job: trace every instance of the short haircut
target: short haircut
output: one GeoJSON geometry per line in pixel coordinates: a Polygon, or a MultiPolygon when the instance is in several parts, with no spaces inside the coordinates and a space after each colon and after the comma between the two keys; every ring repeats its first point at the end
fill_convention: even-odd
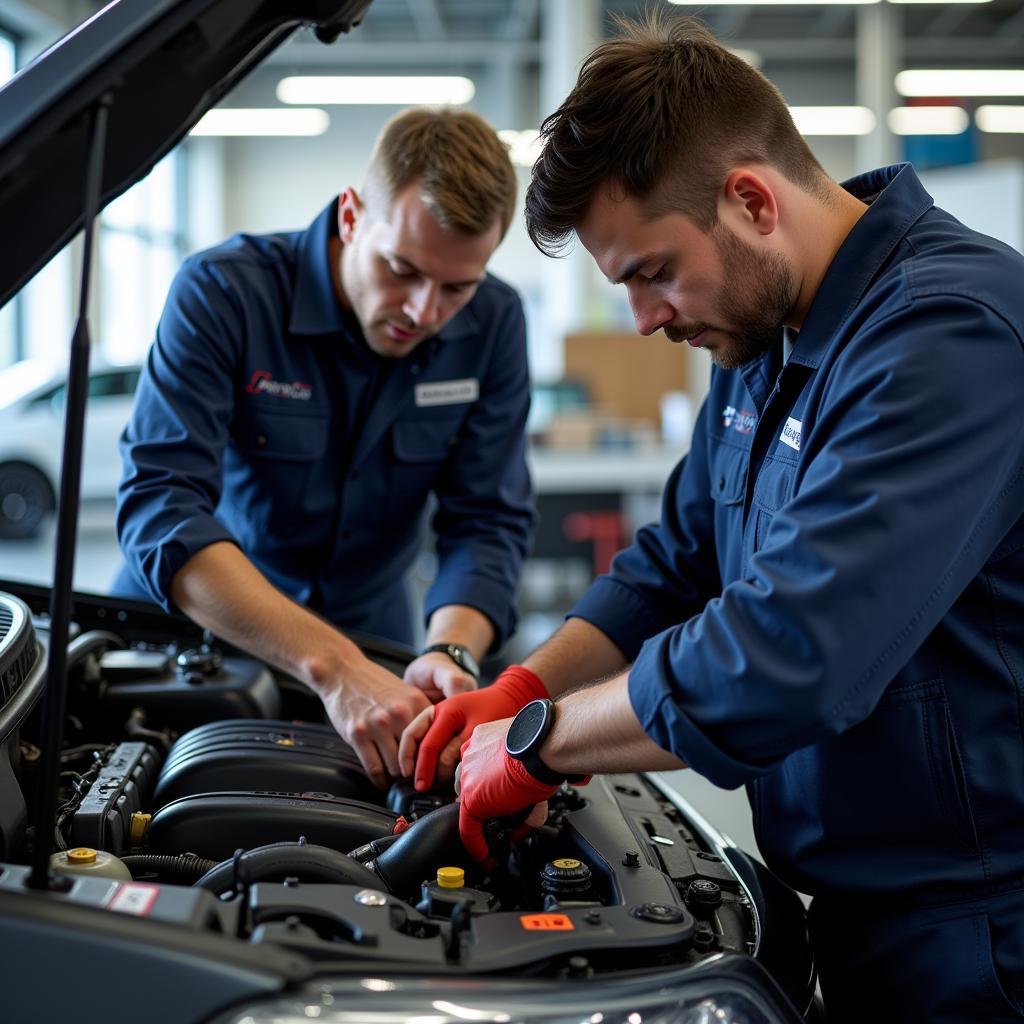
{"type": "Polygon", "coordinates": [[[396,196],[416,181],[427,209],[445,229],[476,237],[485,233],[499,220],[503,237],[513,217],[516,195],[516,177],[507,146],[500,140],[492,127],[480,116],[463,108],[415,108],[405,110],[388,121],[377,139],[366,178],[365,197],[368,204],[379,204],[382,210],[389,210],[396,196]]]}
{"type": "Polygon", "coordinates": [[[602,43],[584,60],[576,85],[563,104],[541,124],[543,149],[534,166],[526,197],[526,225],[533,243],[546,255],[558,255],[584,217],[599,187],[611,186],[644,203],[651,218],[672,211],[686,214],[705,232],[717,223],[717,201],[730,169],[744,162],[773,165],[795,184],[827,201],[829,180],[796,128],[781,93],[764,75],[720,44],[698,20],[652,11],[639,20],[615,19],[621,35],[602,43]]]}

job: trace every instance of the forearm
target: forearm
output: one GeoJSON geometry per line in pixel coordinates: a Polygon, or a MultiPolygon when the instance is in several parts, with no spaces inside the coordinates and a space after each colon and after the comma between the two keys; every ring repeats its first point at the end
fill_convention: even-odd
{"type": "Polygon", "coordinates": [[[542,680],[551,696],[555,697],[579,685],[608,676],[625,668],[626,659],[616,645],[602,632],[584,619],[573,618],[566,621],[553,636],[522,663],[542,680]]]}
{"type": "Polygon", "coordinates": [[[493,641],[495,633],[493,625],[488,617],[471,606],[454,604],[438,608],[430,617],[426,640],[427,645],[442,643],[455,643],[468,647],[478,662],[489,649],[493,641]]]}
{"type": "Polygon", "coordinates": [[[332,626],[279,592],[234,544],[221,542],[206,546],[190,558],[172,580],[170,591],[175,604],[193,620],[229,642],[302,681],[321,696],[354,666],[365,660],[358,647],[332,626]]]}
{"type": "Polygon", "coordinates": [[[675,755],[661,748],[647,736],[633,710],[628,693],[628,672],[609,680],[568,694],[558,701],[554,727],[539,751],[542,760],[552,769],[569,775],[637,771],[675,770],[686,766],[675,755]]]}

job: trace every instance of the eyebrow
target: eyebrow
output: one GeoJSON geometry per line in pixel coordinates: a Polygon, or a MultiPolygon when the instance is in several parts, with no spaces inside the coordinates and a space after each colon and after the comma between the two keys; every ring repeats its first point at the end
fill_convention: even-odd
{"type": "MultiPolygon", "coordinates": [[[[426,277],[431,275],[427,274],[408,259],[396,253],[390,253],[390,259],[402,265],[403,269],[407,269],[413,273],[426,277]]],[[[462,287],[479,284],[484,280],[484,276],[477,278],[472,278],[461,281],[449,282],[442,282],[443,285],[448,286],[462,287]]]]}
{"type": "Polygon", "coordinates": [[[664,258],[661,254],[654,252],[649,252],[640,257],[630,261],[615,278],[608,278],[610,284],[623,284],[635,275],[639,270],[643,266],[650,261],[664,258]]]}

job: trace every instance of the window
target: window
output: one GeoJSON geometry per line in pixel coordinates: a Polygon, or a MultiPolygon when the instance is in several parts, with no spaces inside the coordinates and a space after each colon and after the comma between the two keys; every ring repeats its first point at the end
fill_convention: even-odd
{"type": "MultiPolygon", "coordinates": [[[[20,356],[19,332],[18,327],[19,312],[17,300],[13,300],[0,309],[0,369],[16,361],[20,356]]],[[[0,31],[0,87],[13,76],[16,66],[15,40],[6,34],[0,31]]]]}
{"type": "Polygon", "coordinates": [[[148,176],[109,205],[102,214],[98,251],[100,316],[94,340],[108,363],[127,363],[141,360],[148,348],[171,281],[185,251],[183,201],[181,186],[183,154],[175,150],[157,164],[148,176]]]}

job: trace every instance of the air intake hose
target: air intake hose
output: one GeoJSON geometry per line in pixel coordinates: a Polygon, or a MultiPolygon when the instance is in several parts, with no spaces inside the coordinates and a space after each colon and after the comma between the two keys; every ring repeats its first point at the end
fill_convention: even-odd
{"type": "Polygon", "coordinates": [[[373,861],[373,867],[382,882],[393,895],[408,899],[419,893],[421,882],[434,876],[439,866],[455,866],[473,869],[474,864],[462,845],[459,835],[459,804],[453,803],[433,811],[416,821],[373,861]]]}

